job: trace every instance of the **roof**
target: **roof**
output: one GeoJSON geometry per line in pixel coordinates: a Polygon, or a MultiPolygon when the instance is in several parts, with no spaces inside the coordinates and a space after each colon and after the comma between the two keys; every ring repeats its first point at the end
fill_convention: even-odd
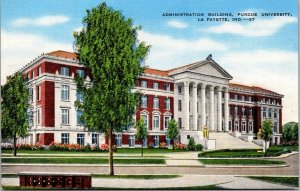
{"type": "Polygon", "coordinates": [[[144,72],[144,73],[154,75],[161,76],[165,76],[165,77],[169,76],[167,71],[160,70],[151,68],[146,68],[144,72]]]}
{"type": "Polygon", "coordinates": [[[71,59],[76,60],[77,58],[77,57],[76,53],[70,52],[59,50],[55,51],[52,52],[46,54],[48,55],[58,57],[71,59]]]}
{"type": "Polygon", "coordinates": [[[239,84],[233,83],[229,83],[230,88],[235,88],[245,90],[255,91],[253,92],[257,93],[261,92],[269,94],[275,94],[279,96],[283,96],[279,94],[270,90],[263,88],[255,86],[250,86],[239,84]]]}

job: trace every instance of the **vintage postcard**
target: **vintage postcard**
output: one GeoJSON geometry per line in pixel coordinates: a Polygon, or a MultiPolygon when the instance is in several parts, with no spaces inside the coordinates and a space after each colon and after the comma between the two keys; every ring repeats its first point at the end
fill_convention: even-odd
{"type": "Polygon", "coordinates": [[[297,190],[299,186],[298,118],[298,1],[294,0],[204,0],[198,1],[160,0],[91,0],[87,1],[49,0],[1,0],[1,184],[3,190],[28,189],[92,189],[177,190],[240,189],[297,190]]]}

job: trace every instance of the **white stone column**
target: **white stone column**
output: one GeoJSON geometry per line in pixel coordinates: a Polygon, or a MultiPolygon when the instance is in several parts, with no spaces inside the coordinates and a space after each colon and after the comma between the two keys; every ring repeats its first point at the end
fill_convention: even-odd
{"type": "Polygon", "coordinates": [[[217,105],[218,111],[217,115],[218,121],[218,131],[222,131],[222,91],[220,90],[222,90],[219,86],[218,91],[218,99],[217,97],[218,101],[218,107],[217,105]]]}
{"type": "Polygon", "coordinates": [[[201,84],[201,123],[202,131],[203,129],[206,124],[206,110],[205,106],[206,100],[205,92],[206,86],[205,84],[201,84]]]}
{"type": "Polygon", "coordinates": [[[196,131],[197,131],[197,83],[193,83],[193,101],[191,105],[193,105],[193,130],[196,131]]]}
{"type": "Polygon", "coordinates": [[[178,84],[174,83],[174,104],[173,102],[174,106],[174,113],[173,113],[175,121],[178,122],[178,84]]]}
{"type": "Polygon", "coordinates": [[[184,130],[188,131],[189,129],[189,82],[184,82],[184,105],[183,103],[184,112],[183,110],[184,116],[184,130]]]}
{"type": "Polygon", "coordinates": [[[212,86],[210,86],[210,113],[209,118],[210,124],[209,122],[210,126],[210,131],[214,131],[214,125],[215,127],[214,122],[214,87],[212,86]]]}
{"type": "Polygon", "coordinates": [[[228,124],[229,116],[229,102],[228,104],[229,98],[229,93],[228,88],[225,89],[224,98],[224,122],[225,132],[228,132],[229,130],[228,124]]]}

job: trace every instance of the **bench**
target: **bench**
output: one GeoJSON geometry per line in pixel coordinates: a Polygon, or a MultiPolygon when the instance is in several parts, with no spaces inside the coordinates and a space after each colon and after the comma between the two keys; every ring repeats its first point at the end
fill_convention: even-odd
{"type": "Polygon", "coordinates": [[[72,173],[50,172],[21,172],[19,173],[18,173],[20,184],[20,186],[25,187],[49,188],[74,189],[90,189],[91,187],[92,179],[91,177],[92,173],[72,173]]]}

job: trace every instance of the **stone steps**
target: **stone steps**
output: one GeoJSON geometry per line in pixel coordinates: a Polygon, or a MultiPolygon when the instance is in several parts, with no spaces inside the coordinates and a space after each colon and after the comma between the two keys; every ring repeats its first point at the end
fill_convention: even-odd
{"type": "Polygon", "coordinates": [[[209,139],[215,139],[216,141],[216,149],[232,149],[247,148],[251,149],[260,148],[260,147],[252,142],[248,142],[244,141],[241,139],[233,136],[227,133],[221,132],[210,132],[209,137],[209,139]]]}

